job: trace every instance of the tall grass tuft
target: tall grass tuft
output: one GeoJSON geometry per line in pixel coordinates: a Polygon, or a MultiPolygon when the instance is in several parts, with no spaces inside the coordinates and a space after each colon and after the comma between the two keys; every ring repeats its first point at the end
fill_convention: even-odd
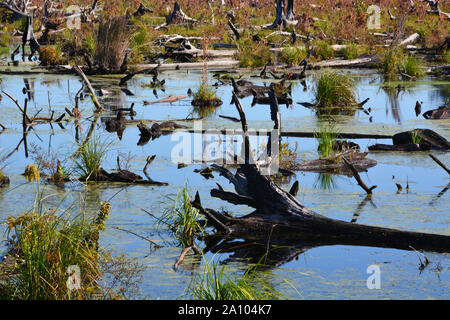
{"type": "Polygon", "coordinates": [[[318,143],[318,151],[321,158],[329,157],[333,155],[335,151],[333,147],[335,142],[339,137],[339,133],[335,130],[333,126],[326,124],[328,125],[321,125],[318,130],[314,135],[318,143]]]}
{"type": "Polygon", "coordinates": [[[415,58],[412,56],[408,56],[403,63],[403,68],[405,73],[411,76],[413,76],[417,78],[422,77],[425,73],[424,69],[422,68],[422,64],[415,58]]]}
{"type": "Polygon", "coordinates": [[[345,59],[352,60],[350,59],[355,59],[365,52],[367,47],[359,45],[355,43],[351,42],[352,43],[348,43],[342,51],[342,53],[345,59]]]}
{"type": "Polygon", "coordinates": [[[166,226],[170,226],[170,230],[174,233],[175,237],[179,244],[186,248],[192,246],[194,243],[196,236],[202,233],[204,227],[199,220],[200,216],[200,211],[192,206],[192,202],[193,198],[189,191],[188,185],[186,183],[183,188],[179,189],[176,195],[169,195],[167,198],[172,204],[164,208],[160,223],[162,222],[166,226]]]}
{"type": "Polygon", "coordinates": [[[37,299],[84,299],[89,298],[90,294],[96,291],[97,283],[102,274],[96,262],[102,254],[98,246],[99,231],[101,231],[109,213],[109,207],[102,206],[98,215],[89,219],[83,213],[71,217],[70,208],[64,210],[58,206],[49,210],[44,203],[45,197],[38,191],[35,204],[31,210],[17,217],[9,216],[8,221],[9,254],[14,260],[7,276],[3,277],[0,283],[0,298],[32,300],[37,299]],[[70,268],[81,270],[76,276],[78,281],[70,283],[69,278],[74,275],[68,273],[70,268]]]}
{"type": "Polygon", "coordinates": [[[290,66],[297,66],[306,58],[307,54],[306,50],[296,47],[288,47],[281,51],[281,52],[280,56],[281,60],[290,66]]]}
{"type": "Polygon", "coordinates": [[[382,59],[382,69],[387,81],[396,80],[399,78],[399,72],[402,72],[416,78],[421,77],[425,74],[421,63],[417,59],[410,55],[406,54],[402,48],[398,47],[390,47],[382,59]]]}
{"type": "Polygon", "coordinates": [[[315,93],[317,104],[323,107],[343,107],[357,104],[356,100],[355,85],[351,77],[345,74],[331,70],[323,72],[319,79],[315,84],[315,93]]]}
{"type": "Polygon", "coordinates": [[[95,63],[101,68],[112,73],[119,72],[124,61],[130,37],[130,33],[127,26],[128,21],[126,16],[117,16],[109,18],[103,18],[100,20],[96,38],[95,63]]]}
{"type": "Polygon", "coordinates": [[[101,142],[97,137],[93,136],[89,141],[89,142],[81,146],[75,154],[74,160],[75,166],[75,170],[80,176],[80,180],[87,181],[96,181],[100,178],[101,174],[101,164],[104,159],[107,152],[110,148],[110,143],[101,142]]]}
{"type": "Polygon", "coordinates": [[[189,292],[193,299],[200,300],[270,300],[289,298],[275,289],[264,282],[258,269],[258,265],[248,269],[243,276],[239,278],[227,270],[225,266],[219,268],[215,261],[209,262],[205,258],[205,273],[201,276],[197,276],[189,288],[189,292]]]}
{"type": "Polygon", "coordinates": [[[402,48],[393,46],[389,48],[385,54],[382,59],[382,69],[385,76],[386,80],[393,80],[397,79],[399,69],[402,65],[405,58],[405,55],[402,48]]]}
{"type": "Polygon", "coordinates": [[[333,49],[327,41],[323,40],[319,40],[315,42],[313,49],[313,56],[318,60],[328,60],[334,58],[335,54],[333,49]]]}

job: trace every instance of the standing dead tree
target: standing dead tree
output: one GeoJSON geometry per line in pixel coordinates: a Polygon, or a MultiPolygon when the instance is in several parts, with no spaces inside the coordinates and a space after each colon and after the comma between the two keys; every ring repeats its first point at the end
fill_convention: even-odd
{"type": "Polygon", "coordinates": [[[262,26],[263,28],[272,29],[273,29],[279,26],[283,27],[289,25],[297,25],[298,21],[293,19],[295,19],[294,8],[294,0],[288,0],[287,9],[285,14],[285,0],[276,0],[276,14],[275,21],[271,24],[262,26]]]}
{"type": "Polygon", "coordinates": [[[30,62],[35,52],[40,52],[40,43],[36,40],[33,29],[33,12],[28,12],[28,6],[30,3],[30,1],[20,0],[10,0],[6,2],[0,2],[0,8],[4,8],[10,10],[19,19],[26,19],[25,30],[22,37],[22,43],[23,61],[25,61],[25,47],[27,43],[29,44],[31,51],[30,55],[27,57],[30,62]]]}
{"type": "Polygon", "coordinates": [[[170,24],[180,22],[189,22],[193,23],[198,22],[198,20],[191,18],[184,13],[181,8],[177,1],[175,2],[173,10],[171,14],[170,15],[166,17],[166,22],[161,25],[158,26],[154,29],[156,30],[167,27],[170,24]]]}

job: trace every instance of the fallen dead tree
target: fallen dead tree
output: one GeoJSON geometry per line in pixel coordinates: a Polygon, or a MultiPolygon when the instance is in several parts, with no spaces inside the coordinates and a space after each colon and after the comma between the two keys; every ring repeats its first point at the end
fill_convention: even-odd
{"type": "MultiPolygon", "coordinates": [[[[301,204],[295,197],[298,190],[298,182],[295,183],[289,192],[278,187],[269,177],[262,174],[258,165],[250,161],[251,157],[249,147],[248,128],[245,115],[235,93],[233,93],[237,109],[239,113],[244,134],[243,149],[245,153],[245,163],[240,165],[235,174],[224,167],[213,164],[212,168],[216,170],[234,186],[235,192],[226,191],[220,184],[210,192],[211,196],[236,205],[244,205],[254,208],[254,212],[239,218],[233,216],[226,212],[221,212],[203,207],[198,191],[192,205],[200,211],[206,218],[209,224],[215,228],[218,236],[226,237],[227,239],[238,238],[246,240],[265,241],[285,241],[286,245],[303,241],[319,241],[323,244],[340,244],[385,247],[409,250],[413,247],[417,249],[440,252],[450,252],[450,236],[413,232],[363,225],[332,219],[314,212],[301,204]]],[[[275,101],[271,106],[271,117],[279,131],[281,126],[276,104],[276,98],[272,93],[275,101]]],[[[271,153],[268,148],[267,156],[271,158],[271,153]]],[[[368,188],[370,194],[374,188],[368,188]]]]}
{"type": "Polygon", "coordinates": [[[424,151],[433,149],[438,150],[446,150],[450,149],[450,142],[440,135],[433,131],[429,129],[415,129],[409,131],[396,134],[392,137],[393,145],[380,144],[376,144],[368,147],[369,151],[424,151]]]}
{"type": "Polygon", "coordinates": [[[405,231],[357,224],[331,219],[316,213],[305,207],[293,196],[279,187],[267,177],[261,174],[256,165],[248,164],[240,167],[234,175],[226,169],[216,166],[217,170],[234,185],[236,193],[226,191],[221,187],[211,190],[211,196],[238,205],[246,205],[256,209],[253,213],[239,218],[234,217],[229,214],[202,207],[198,192],[193,204],[206,218],[211,225],[221,234],[228,237],[248,239],[266,239],[270,235],[270,239],[297,241],[305,240],[310,241],[320,241],[326,244],[340,244],[385,247],[409,250],[413,248],[429,251],[444,252],[450,251],[450,236],[405,231]]]}
{"type": "Polygon", "coordinates": [[[426,119],[434,120],[445,119],[449,119],[450,117],[450,107],[444,106],[442,106],[436,109],[430,110],[424,113],[423,116],[426,119]]]}
{"type": "Polygon", "coordinates": [[[367,158],[368,153],[361,153],[355,150],[347,150],[343,152],[332,156],[319,159],[315,160],[307,161],[297,164],[289,168],[290,170],[301,171],[307,171],[323,173],[335,173],[347,175],[352,175],[352,171],[351,171],[346,163],[346,160],[350,162],[357,172],[367,171],[368,169],[377,165],[377,161],[367,158]]]}

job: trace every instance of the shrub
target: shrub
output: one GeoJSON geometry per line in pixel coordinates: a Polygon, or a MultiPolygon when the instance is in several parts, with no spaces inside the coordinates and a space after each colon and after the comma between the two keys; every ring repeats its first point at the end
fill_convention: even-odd
{"type": "Polygon", "coordinates": [[[40,50],[40,57],[41,65],[46,66],[53,66],[62,64],[62,54],[61,50],[59,46],[54,47],[52,46],[42,46],[40,50]]]}
{"type": "Polygon", "coordinates": [[[265,66],[267,63],[273,59],[273,55],[268,46],[260,43],[256,44],[252,40],[248,38],[240,39],[237,44],[238,50],[238,58],[241,67],[246,68],[256,68],[265,66]]]}

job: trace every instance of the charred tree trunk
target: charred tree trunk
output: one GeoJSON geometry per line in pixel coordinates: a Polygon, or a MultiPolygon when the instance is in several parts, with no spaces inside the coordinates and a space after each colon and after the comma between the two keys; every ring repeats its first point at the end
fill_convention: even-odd
{"type": "Polygon", "coordinates": [[[221,213],[211,209],[206,209],[201,206],[200,199],[197,195],[193,205],[200,210],[217,230],[230,236],[255,239],[264,238],[270,233],[274,239],[298,241],[302,240],[315,241],[319,240],[323,243],[385,247],[409,250],[413,248],[427,251],[450,252],[450,236],[411,232],[379,227],[369,226],[336,220],[318,214],[305,207],[293,196],[280,188],[266,176],[261,175],[256,165],[242,165],[235,175],[223,167],[213,166],[234,185],[237,193],[229,192],[219,188],[211,190],[211,196],[218,198],[237,205],[247,205],[257,209],[252,213],[241,218],[235,218],[225,213],[221,213]]]}
{"type": "Polygon", "coordinates": [[[277,27],[277,26],[296,25],[299,21],[293,20],[295,16],[293,10],[294,4],[294,0],[288,0],[287,12],[285,15],[285,0],[277,0],[276,3],[276,15],[275,20],[272,24],[264,26],[262,27],[269,29],[273,29],[277,27]]]}
{"type": "MultiPolygon", "coordinates": [[[[202,207],[198,191],[192,204],[207,218],[208,222],[220,232],[230,237],[249,239],[266,239],[269,234],[272,239],[295,243],[299,241],[318,241],[324,244],[338,244],[385,247],[410,250],[412,248],[430,251],[443,252],[450,252],[450,236],[404,231],[386,228],[363,225],[332,219],[316,213],[302,205],[294,196],[296,187],[287,192],[279,187],[267,176],[262,175],[259,167],[248,160],[249,154],[247,153],[245,162],[234,175],[226,168],[215,165],[211,166],[234,185],[236,193],[225,191],[219,184],[217,189],[211,189],[211,196],[238,205],[246,205],[256,209],[254,212],[240,218],[236,218],[226,213],[208,209],[202,207]]],[[[245,115],[234,91],[233,98],[241,118],[245,141],[248,139],[245,115]]],[[[275,106],[271,111],[271,117],[277,127],[281,128],[275,106]]],[[[249,152],[248,147],[244,148],[249,152]]]]}

